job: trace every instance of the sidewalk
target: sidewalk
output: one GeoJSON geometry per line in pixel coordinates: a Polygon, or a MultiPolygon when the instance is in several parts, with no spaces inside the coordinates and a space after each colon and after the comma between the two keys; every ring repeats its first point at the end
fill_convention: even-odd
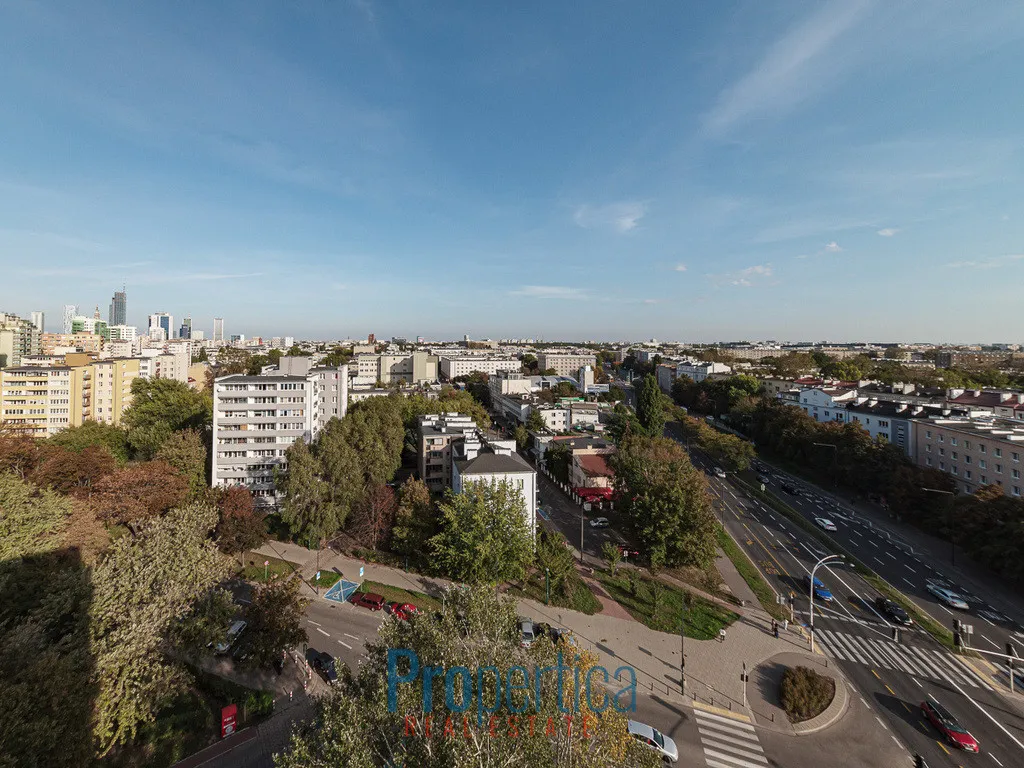
{"type": "MultiPolygon", "coordinates": [[[[680,636],[652,630],[628,616],[622,608],[593,616],[524,599],[518,599],[518,610],[523,615],[571,630],[583,647],[594,651],[611,674],[620,667],[627,666],[634,668],[638,690],[681,701],[680,678],[680,636]]],[[[772,636],[770,618],[755,599],[749,610],[732,608],[742,617],[729,628],[724,642],[685,639],[686,667],[686,698],[732,711],[743,711],[743,693],[740,673],[744,662],[749,671],[768,658],[786,651],[807,653],[807,643],[794,628],[782,632],[778,640],[772,636]]],[[[357,560],[333,552],[320,555],[320,570],[337,570],[349,579],[358,580],[359,568],[364,567],[363,578],[398,587],[434,593],[449,582],[357,560]]],[[[257,553],[281,558],[297,564],[304,578],[313,576],[316,566],[316,552],[293,544],[271,542],[258,549],[257,553]]],[[[743,581],[734,568],[726,579],[743,581]]],[[[722,572],[729,572],[731,564],[727,559],[722,572]]]]}

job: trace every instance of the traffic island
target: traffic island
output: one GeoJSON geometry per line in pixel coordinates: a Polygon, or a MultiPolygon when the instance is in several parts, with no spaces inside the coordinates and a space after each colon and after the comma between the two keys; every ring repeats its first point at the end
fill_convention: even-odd
{"type": "Polygon", "coordinates": [[[849,698],[848,688],[838,669],[823,657],[799,653],[782,653],[765,660],[756,667],[750,677],[749,704],[759,726],[789,735],[807,735],[819,732],[835,724],[847,710],[849,698]]]}

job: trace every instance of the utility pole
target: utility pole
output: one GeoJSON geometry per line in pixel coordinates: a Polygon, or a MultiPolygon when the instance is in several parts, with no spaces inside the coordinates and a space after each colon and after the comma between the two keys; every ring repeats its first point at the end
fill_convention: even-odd
{"type": "Polygon", "coordinates": [[[844,555],[833,554],[827,555],[819,560],[813,567],[811,571],[809,582],[810,615],[809,622],[810,648],[812,654],[814,650],[814,575],[818,567],[829,560],[838,559],[845,559],[844,555]]]}
{"type": "Polygon", "coordinates": [[[747,667],[744,661],[742,665],[741,679],[743,686],[743,705],[746,709],[748,705],[747,692],[747,684],[749,677],[747,673],[747,667]]]}
{"type": "Polygon", "coordinates": [[[580,562],[582,566],[584,563],[584,517],[583,512],[581,507],[580,524],[580,562]]]}
{"type": "Polygon", "coordinates": [[[684,602],[681,618],[681,629],[680,633],[681,649],[680,673],[681,695],[685,698],[686,689],[685,668],[685,622],[687,606],[684,602]]]}

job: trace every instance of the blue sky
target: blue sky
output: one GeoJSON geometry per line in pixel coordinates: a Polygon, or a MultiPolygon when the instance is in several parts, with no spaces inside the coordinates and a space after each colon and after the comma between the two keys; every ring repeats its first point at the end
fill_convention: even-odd
{"type": "Polygon", "coordinates": [[[112,291],[127,282],[130,322],[142,325],[150,311],[187,315],[209,334],[214,316],[224,316],[228,333],[326,338],[399,335],[572,338],[922,340],[1019,342],[1024,297],[1024,178],[1022,166],[1024,15],[1016,1],[663,2],[517,3],[324,2],[40,3],[0,0],[0,311],[45,310],[53,330],[64,302],[106,313],[112,291]]]}

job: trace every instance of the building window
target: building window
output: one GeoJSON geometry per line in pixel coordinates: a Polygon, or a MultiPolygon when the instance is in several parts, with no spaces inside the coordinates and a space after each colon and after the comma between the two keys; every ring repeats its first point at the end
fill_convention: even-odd
{"type": "Polygon", "coordinates": [[[986,460],[982,459],[978,461],[979,468],[984,469],[986,468],[986,460]]]}
{"type": "Polygon", "coordinates": [[[932,451],[932,447],[929,443],[927,446],[926,444],[926,451],[927,453],[931,453],[932,451]]]}
{"type": "Polygon", "coordinates": [[[1013,495],[1018,497],[1021,496],[1021,490],[1019,486],[1013,486],[1013,495]]]}
{"type": "Polygon", "coordinates": [[[1001,474],[1002,473],[1002,469],[1001,464],[996,464],[994,468],[997,474],[1001,474]]]}
{"type": "Polygon", "coordinates": [[[940,434],[939,436],[938,434],[938,442],[944,442],[944,436],[940,434]]]}
{"type": "Polygon", "coordinates": [[[964,473],[965,478],[967,479],[971,479],[972,475],[972,474],[970,470],[966,470],[964,473]]]}
{"type": "Polygon", "coordinates": [[[957,438],[955,437],[951,437],[951,444],[955,446],[956,444],[957,446],[957,438]]]}
{"type": "Polygon", "coordinates": [[[944,462],[939,461],[939,469],[944,471],[945,470],[945,466],[944,462]]]}
{"type": "Polygon", "coordinates": [[[1012,452],[1011,456],[1013,461],[1015,462],[1019,462],[1019,453],[1017,452],[1012,452]]]}
{"type": "Polygon", "coordinates": [[[980,481],[983,485],[988,483],[987,476],[983,475],[980,477],[980,481]]]}
{"type": "Polygon", "coordinates": [[[944,448],[940,448],[939,450],[939,454],[940,456],[944,456],[945,455],[945,451],[944,448]]]}
{"type": "Polygon", "coordinates": [[[966,449],[970,449],[971,447],[971,443],[969,440],[965,440],[964,442],[964,446],[966,449]]]}
{"type": "Polygon", "coordinates": [[[972,458],[970,455],[966,455],[965,458],[965,463],[967,464],[971,464],[972,462],[972,458]]]}
{"type": "Polygon", "coordinates": [[[986,453],[986,448],[984,444],[978,444],[978,449],[980,453],[986,453]]]}
{"type": "Polygon", "coordinates": [[[926,460],[926,466],[932,466],[932,459],[929,457],[927,457],[926,460]]]}
{"type": "Polygon", "coordinates": [[[926,433],[926,439],[930,439],[932,438],[932,434],[930,430],[927,430],[926,433]]]}
{"type": "Polygon", "coordinates": [[[998,448],[994,448],[994,455],[997,457],[1001,457],[1002,453],[1001,449],[997,447],[998,448]]]}
{"type": "Polygon", "coordinates": [[[1013,469],[1011,474],[1012,474],[1013,479],[1019,479],[1020,477],[1020,471],[1016,469],[1013,469]]]}
{"type": "Polygon", "coordinates": [[[953,460],[957,460],[958,458],[958,452],[951,452],[951,457],[953,460]]]}

